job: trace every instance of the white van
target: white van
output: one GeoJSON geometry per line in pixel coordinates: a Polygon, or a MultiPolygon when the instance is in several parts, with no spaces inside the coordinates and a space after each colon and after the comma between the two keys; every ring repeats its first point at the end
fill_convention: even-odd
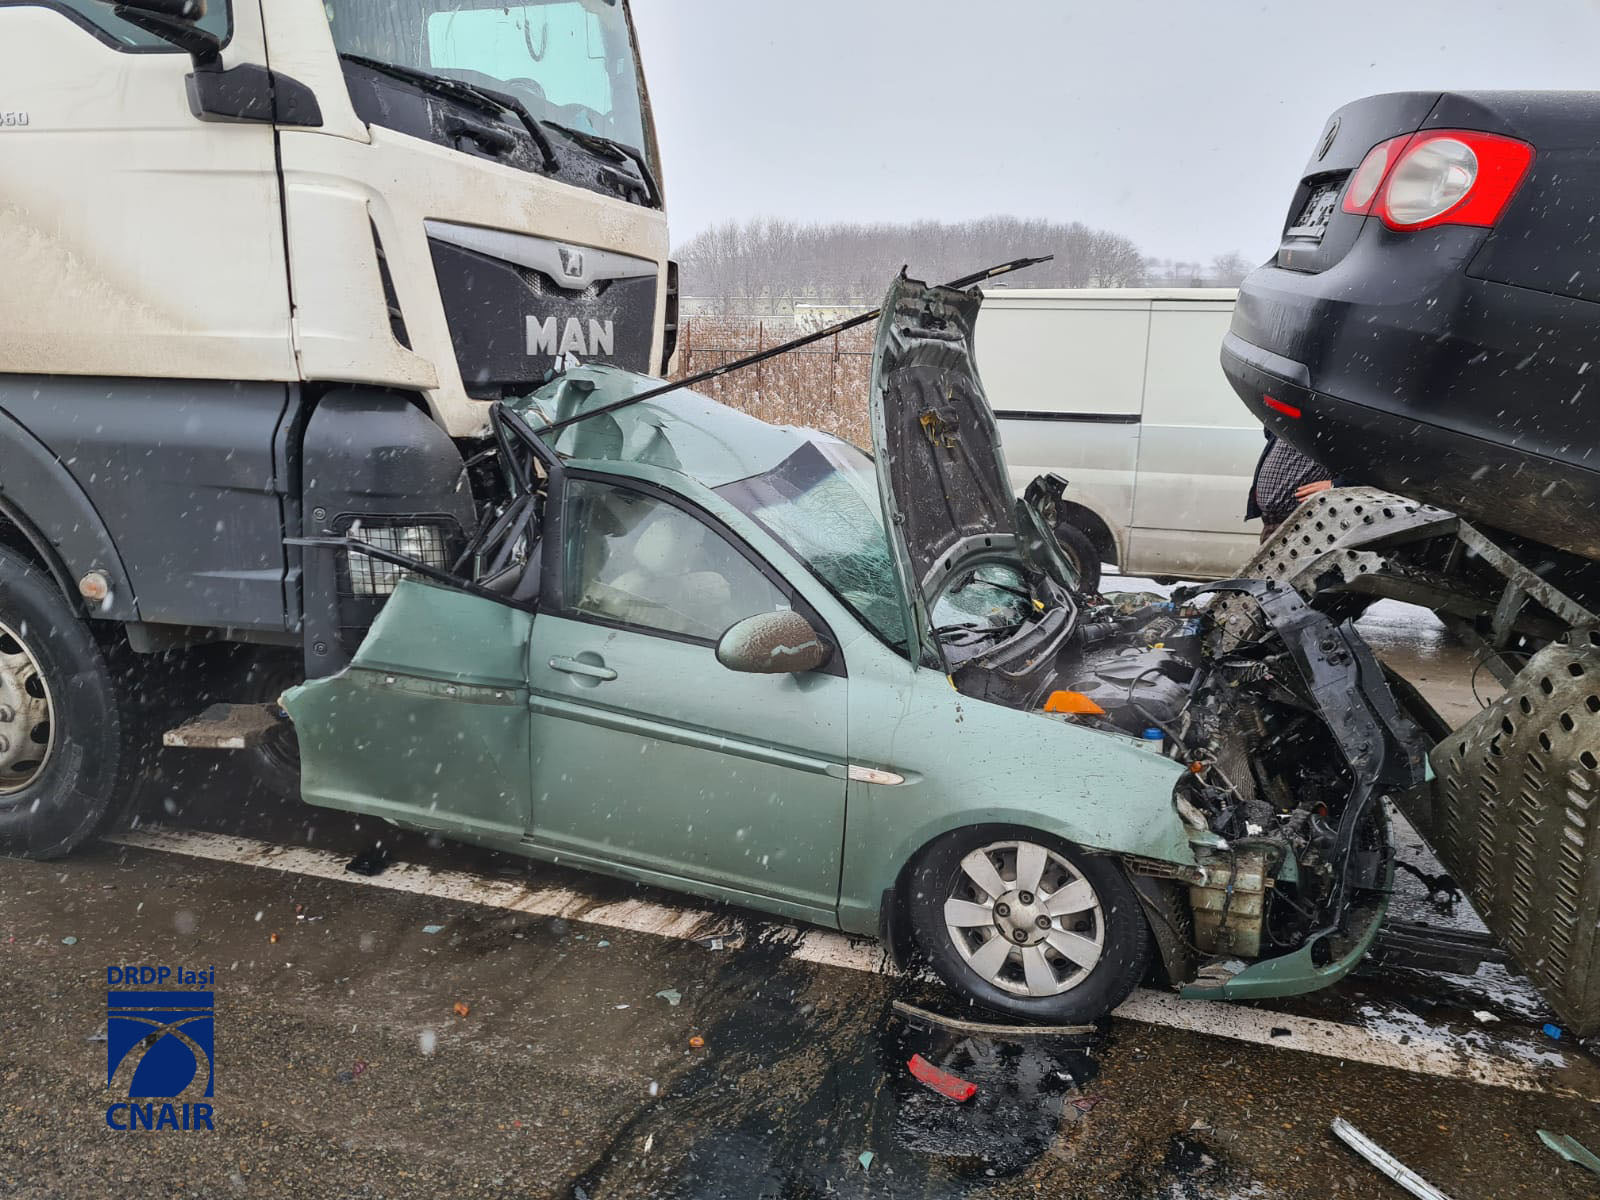
{"type": "Polygon", "coordinates": [[[1020,489],[1041,472],[1056,471],[1071,483],[1061,513],[1064,538],[1126,574],[1197,579],[1230,576],[1255,553],[1261,524],[1243,517],[1255,465],[1264,446],[1262,428],[1229,387],[1219,364],[1220,345],[1231,321],[1236,289],[996,289],[986,290],[975,343],[984,386],[999,423],[1014,485],[1020,489]]]}

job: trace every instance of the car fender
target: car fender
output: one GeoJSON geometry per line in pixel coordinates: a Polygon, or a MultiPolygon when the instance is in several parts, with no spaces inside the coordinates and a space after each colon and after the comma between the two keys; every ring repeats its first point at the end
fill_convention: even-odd
{"type": "MultiPolygon", "coordinates": [[[[1167,832],[1168,821],[1157,803],[1140,808],[1150,820],[1147,829],[1159,836],[1142,839],[1136,849],[1117,845],[1118,838],[1068,812],[1051,812],[1054,805],[1031,807],[973,807],[950,810],[913,828],[871,870],[882,885],[873,892],[871,880],[852,887],[851,857],[847,848],[846,885],[841,897],[840,928],[852,933],[876,934],[881,926],[881,900],[886,891],[891,891],[924,850],[943,835],[974,826],[1014,827],[1046,834],[1093,853],[1121,859],[1132,858],[1170,863],[1177,870],[1195,865],[1175,813],[1171,814],[1170,827],[1179,840],[1171,842],[1159,835],[1167,832]],[[1160,848],[1156,855],[1147,851],[1160,848]]],[[[861,803],[858,793],[852,788],[851,806],[861,803]]],[[[1060,796],[1064,810],[1074,797],[1060,796]]]]}
{"type": "Polygon", "coordinates": [[[1178,872],[1196,864],[1172,794],[1184,765],[1140,747],[1133,739],[963,696],[936,672],[913,668],[887,651],[883,658],[863,653],[860,643],[851,646],[851,766],[889,773],[901,782],[854,780],[849,784],[840,913],[840,926],[853,933],[876,934],[883,894],[927,845],[948,832],[976,825],[1004,825],[1036,830],[1093,852],[1166,864],[1178,872]]]}

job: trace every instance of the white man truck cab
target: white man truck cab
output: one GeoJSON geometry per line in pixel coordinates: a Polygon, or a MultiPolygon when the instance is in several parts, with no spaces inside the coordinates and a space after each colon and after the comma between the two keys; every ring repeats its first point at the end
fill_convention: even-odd
{"type": "MultiPolygon", "coordinates": [[[[394,584],[398,571],[365,556],[316,552],[296,540],[351,536],[447,567],[498,501],[489,402],[533,391],[563,355],[645,371],[663,370],[673,351],[676,298],[654,131],[626,0],[136,0],[0,0],[0,175],[0,821],[0,850],[56,855],[92,834],[116,807],[154,718],[193,714],[197,700],[270,701],[286,684],[340,670],[394,584]],[[186,662],[181,709],[151,683],[156,659],[186,662]]],[[[293,745],[262,735],[261,761],[294,775],[293,745]]]]}

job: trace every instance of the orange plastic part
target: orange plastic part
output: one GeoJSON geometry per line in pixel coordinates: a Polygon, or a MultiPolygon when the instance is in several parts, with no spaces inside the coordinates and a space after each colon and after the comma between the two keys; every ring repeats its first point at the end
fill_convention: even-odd
{"type": "Polygon", "coordinates": [[[1081,715],[1104,715],[1105,710],[1086,695],[1078,692],[1059,690],[1049,696],[1044,707],[1045,712],[1081,715]]]}

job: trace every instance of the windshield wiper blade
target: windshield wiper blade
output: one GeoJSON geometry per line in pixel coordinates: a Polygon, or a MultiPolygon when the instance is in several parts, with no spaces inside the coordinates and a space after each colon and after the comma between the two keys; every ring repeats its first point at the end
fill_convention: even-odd
{"type": "Polygon", "coordinates": [[[343,53],[341,59],[416,85],[431,92],[471,104],[492,116],[508,112],[519,119],[541,152],[547,171],[555,171],[559,166],[559,160],[544,127],[515,96],[421,68],[391,62],[359,54],[343,53]]]}
{"type": "Polygon", "coordinates": [[[610,138],[547,120],[546,127],[555,129],[570,140],[615,162],[625,162],[631,164],[637,172],[639,182],[642,186],[648,203],[651,207],[663,208],[663,201],[659,186],[642,151],[610,138]]]}

